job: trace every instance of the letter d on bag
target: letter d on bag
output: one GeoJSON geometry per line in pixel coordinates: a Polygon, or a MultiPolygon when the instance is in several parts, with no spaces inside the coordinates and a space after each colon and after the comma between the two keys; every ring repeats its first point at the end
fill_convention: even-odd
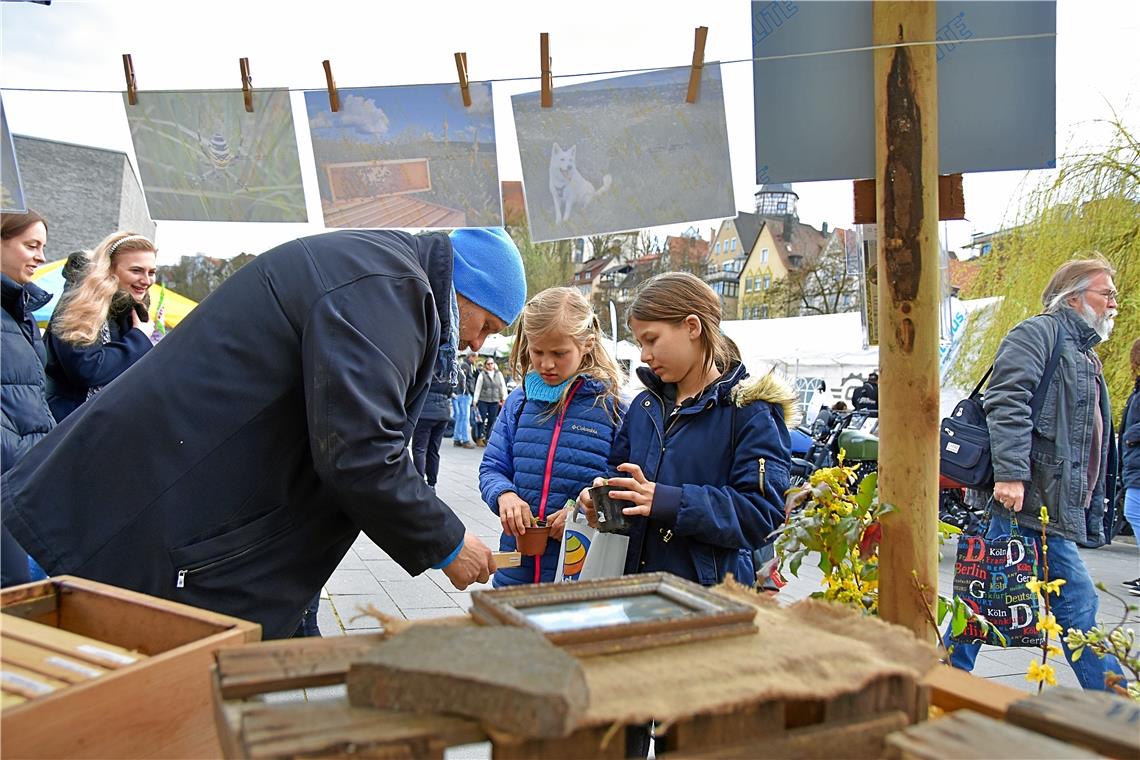
{"type": "Polygon", "coordinates": [[[1006,562],[1007,567],[1017,564],[1023,561],[1026,555],[1024,545],[1022,542],[1011,537],[1008,543],[1008,550],[1006,562]]]}
{"type": "Polygon", "coordinates": [[[1033,613],[1032,609],[1029,605],[1019,603],[1010,606],[1010,628],[1019,629],[1027,628],[1031,624],[1033,617],[1033,613]]]}

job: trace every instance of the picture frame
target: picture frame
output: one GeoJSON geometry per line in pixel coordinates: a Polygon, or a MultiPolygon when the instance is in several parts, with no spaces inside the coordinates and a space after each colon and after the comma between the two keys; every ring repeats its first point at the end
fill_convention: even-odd
{"type": "Polygon", "coordinates": [[[537,631],[572,654],[583,656],[617,653],[720,637],[755,633],[755,607],[729,598],[669,573],[660,572],[570,583],[547,583],[473,592],[471,614],[479,623],[487,625],[513,625],[537,631]]]}

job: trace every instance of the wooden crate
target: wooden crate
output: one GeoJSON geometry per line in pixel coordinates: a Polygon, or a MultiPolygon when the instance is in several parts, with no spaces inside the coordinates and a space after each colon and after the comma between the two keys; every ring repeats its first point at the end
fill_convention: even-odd
{"type": "Polygon", "coordinates": [[[220,753],[211,704],[210,668],[216,649],[259,640],[260,625],[76,577],[62,576],[45,581],[0,590],[0,628],[4,702],[0,717],[0,755],[14,758],[37,757],[218,757],[220,753]]]}
{"type": "MultiPolygon", "coordinates": [[[[307,703],[262,701],[258,696],[278,691],[343,683],[350,663],[383,638],[383,634],[314,640],[289,640],[219,650],[214,683],[219,732],[226,758],[288,758],[355,754],[359,756],[439,758],[447,747],[490,740],[495,758],[624,758],[627,731],[641,726],[592,722],[582,725],[568,737],[548,740],[526,740],[499,733],[490,734],[476,721],[452,716],[404,713],[350,706],[345,696],[307,703]]],[[[662,728],[670,745],[663,757],[881,757],[887,735],[920,720],[927,715],[929,688],[908,678],[893,674],[830,700],[764,701],[694,715],[662,728]]],[[[605,667],[607,657],[583,660],[586,667],[605,667]]]]}

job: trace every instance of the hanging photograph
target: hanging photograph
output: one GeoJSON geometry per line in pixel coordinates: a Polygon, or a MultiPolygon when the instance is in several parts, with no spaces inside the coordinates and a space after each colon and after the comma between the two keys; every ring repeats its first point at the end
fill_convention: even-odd
{"type": "Polygon", "coordinates": [[[545,241],[736,215],[719,64],[704,65],[698,99],[693,105],[686,102],[690,68],[684,67],[555,88],[553,108],[541,108],[539,92],[512,96],[531,240],[545,241]]]}
{"type": "Polygon", "coordinates": [[[13,141],[7,123],[2,101],[0,99],[0,197],[0,204],[3,212],[12,213],[26,213],[26,205],[20,180],[13,141]]]}
{"type": "Polygon", "coordinates": [[[253,90],[254,112],[246,112],[241,90],[202,92],[140,92],[137,105],[124,104],[150,215],[153,219],[192,221],[271,222],[306,222],[307,216],[289,94],[287,90],[253,90]]]}
{"type": "Polygon", "coordinates": [[[464,106],[459,84],[339,89],[340,110],[332,112],[326,91],[307,92],[305,96],[325,226],[334,227],[405,228],[444,228],[503,225],[490,84],[470,84],[471,106],[464,106]]]}

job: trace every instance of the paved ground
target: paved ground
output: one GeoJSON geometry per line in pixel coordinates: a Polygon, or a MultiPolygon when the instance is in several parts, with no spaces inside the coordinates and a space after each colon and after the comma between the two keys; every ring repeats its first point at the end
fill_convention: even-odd
{"type": "MultiPolygon", "coordinates": [[[[353,634],[377,630],[378,625],[374,618],[359,617],[358,609],[370,603],[384,612],[411,619],[461,614],[470,607],[470,592],[456,592],[441,571],[431,570],[418,577],[411,577],[362,533],[326,585],[320,608],[320,627],[325,636],[353,634]]],[[[449,439],[444,439],[438,492],[470,529],[497,550],[500,529],[498,520],[480,500],[477,484],[482,449],[468,450],[454,447],[449,439]]],[[[1105,548],[1082,552],[1092,576],[1114,591],[1121,589],[1120,582],[1140,575],[1136,542],[1130,537],[1105,548]]],[[[1027,691],[1035,690],[1024,678],[1029,661],[1040,655],[1038,650],[986,648],[978,658],[975,674],[1027,691]]],[[[806,597],[816,590],[822,576],[816,568],[806,567],[780,592],[780,598],[789,602],[806,597]]],[[[955,548],[951,543],[943,547],[939,570],[941,589],[950,588],[955,548]]],[[[1101,619],[1107,622],[1123,618],[1121,603],[1101,594],[1101,619]]],[[[489,744],[449,750],[450,758],[477,758],[489,756],[489,744]]],[[[281,699],[315,699],[342,693],[335,687],[281,695],[281,699]]],[[[1055,664],[1059,686],[1078,686],[1068,664],[1061,657],[1055,664]]],[[[1135,612],[1130,620],[1140,622],[1135,612]]]]}

